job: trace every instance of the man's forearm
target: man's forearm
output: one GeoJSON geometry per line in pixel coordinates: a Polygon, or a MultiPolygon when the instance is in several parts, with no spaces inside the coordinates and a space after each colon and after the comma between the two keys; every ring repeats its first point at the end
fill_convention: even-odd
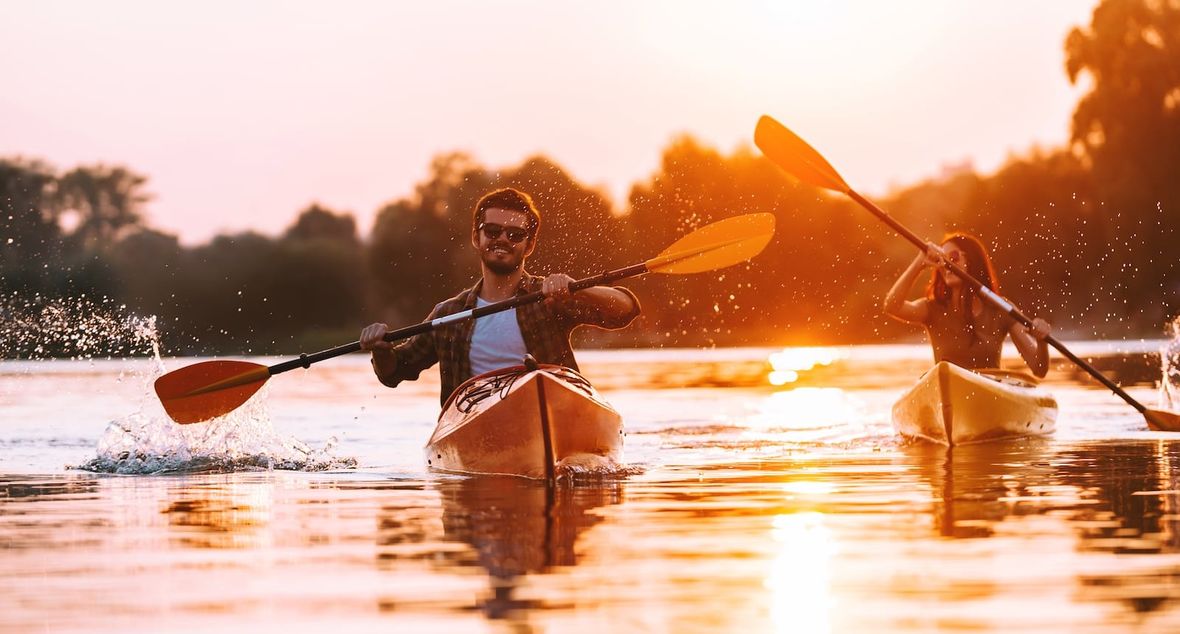
{"type": "Polygon", "coordinates": [[[381,383],[388,386],[393,384],[394,375],[397,369],[397,361],[396,354],[392,351],[375,349],[372,353],[371,363],[375,374],[381,383]]]}
{"type": "Polygon", "coordinates": [[[616,315],[625,315],[633,312],[636,308],[634,301],[630,295],[615,288],[603,286],[596,286],[578,292],[574,297],[580,302],[585,302],[601,311],[616,315]]]}

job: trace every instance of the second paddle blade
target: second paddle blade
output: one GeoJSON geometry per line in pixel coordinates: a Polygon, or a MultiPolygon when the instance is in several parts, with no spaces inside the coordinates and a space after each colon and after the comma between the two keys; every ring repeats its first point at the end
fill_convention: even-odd
{"type": "Polygon", "coordinates": [[[206,421],[233,411],[259,390],[269,377],[269,369],[265,366],[249,362],[217,360],[198,363],[166,374],[156,380],[155,389],[165,410],[174,421],[183,424],[206,421]]]}
{"type": "Polygon", "coordinates": [[[772,117],[763,115],[758,122],[755,131],[755,144],[761,149],[765,156],[789,174],[802,181],[815,186],[844,193],[850,191],[849,187],[838,173],[823,156],[802,139],[772,117]]]}
{"type": "Polygon", "coordinates": [[[702,227],[681,238],[663,251],[659,256],[647,261],[648,271],[670,274],[685,274],[711,271],[735,265],[753,258],[763,250],[774,235],[775,225],[774,215],[767,213],[754,213],[725,219],[702,227]]]}

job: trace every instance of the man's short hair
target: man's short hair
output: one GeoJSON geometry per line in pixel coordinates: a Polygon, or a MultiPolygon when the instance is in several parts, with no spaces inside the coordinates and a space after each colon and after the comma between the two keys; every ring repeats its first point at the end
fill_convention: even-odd
{"type": "Polygon", "coordinates": [[[485,194],[476,204],[473,215],[473,231],[477,229],[484,220],[486,210],[496,208],[523,213],[528,216],[528,230],[530,237],[535,237],[540,224],[540,214],[531,197],[527,194],[513,188],[503,188],[485,194]]]}

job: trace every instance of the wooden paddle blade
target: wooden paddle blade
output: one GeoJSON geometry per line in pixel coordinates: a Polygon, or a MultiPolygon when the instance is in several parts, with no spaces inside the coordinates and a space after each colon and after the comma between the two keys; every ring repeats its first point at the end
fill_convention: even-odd
{"type": "Polygon", "coordinates": [[[198,363],[163,375],[155,381],[155,389],[167,413],[175,422],[183,424],[205,421],[228,413],[240,406],[262,387],[270,375],[267,366],[241,361],[230,361],[218,360],[198,363]]]}
{"type": "Polygon", "coordinates": [[[1145,408],[1142,412],[1147,421],[1149,428],[1156,431],[1163,431],[1180,432],[1180,414],[1158,409],[1145,408]]]}
{"type": "Polygon", "coordinates": [[[772,117],[764,115],[758,121],[754,134],[755,144],[761,149],[765,156],[782,169],[801,181],[819,187],[847,194],[851,189],[833,167],[814,149],[806,142],[772,117]]]}
{"type": "Polygon", "coordinates": [[[755,213],[730,218],[706,225],[681,238],[666,249],[658,256],[645,263],[648,271],[669,274],[684,274],[711,271],[745,262],[759,254],[767,245],[774,235],[775,217],[768,213],[755,213]]]}

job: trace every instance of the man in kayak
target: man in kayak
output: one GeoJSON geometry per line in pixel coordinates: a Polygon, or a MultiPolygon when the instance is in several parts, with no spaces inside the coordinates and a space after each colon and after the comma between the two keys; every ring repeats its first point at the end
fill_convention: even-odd
{"type": "Polygon", "coordinates": [[[384,323],[374,323],[362,329],[360,337],[361,350],[371,350],[373,371],[383,384],[395,388],[402,380],[416,380],[421,372],[439,362],[441,382],[440,401],[445,404],[448,396],[467,379],[497,369],[520,364],[527,353],[540,363],[560,365],[578,370],[569,339],[572,331],[582,324],[615,330],[626,326],[641,312],[637,297],[624,287],[597,286],[570,293],[572,277],[558,272],[545,277],[530,275],[525,269],[526,260],[536,247],[541,217],[529,195],[509,187],[485,194],[475,205],[470,242],[480,256],[482,277],[474,286],[436,305],[427,320],[495,303],[540,290],[546,299],[479,318],[456,321],[394,344],[382,340],[389,327],[384,323]]]}
{"type": "Polygon", "coordinates": [[[994,291],[999,293],[998,282],[993,265],[984,246],[976,237],[963,233],[952,233],[945,238],[941,247],[929,243],[927,253],[919,255],[891,288],[884,301],[884,312],[898,320],[925,325],[933,349],[936,362],[946,361],[967,369],[998,368],[1004,339],[1010,335],[1024,360],[1036,376],[1044,378],[1048,369],[1048,350],[1046,338],[1051,332],[1051,326],[1041,318],[1033,319],[1033,328],[1027,328],[988,302],[956,276],[939,266],[941,255],[965,270],[994,291]],[[905,299],[921,271],[930,266],[934,267],[925,297],[911,301],[905,299]]]}

